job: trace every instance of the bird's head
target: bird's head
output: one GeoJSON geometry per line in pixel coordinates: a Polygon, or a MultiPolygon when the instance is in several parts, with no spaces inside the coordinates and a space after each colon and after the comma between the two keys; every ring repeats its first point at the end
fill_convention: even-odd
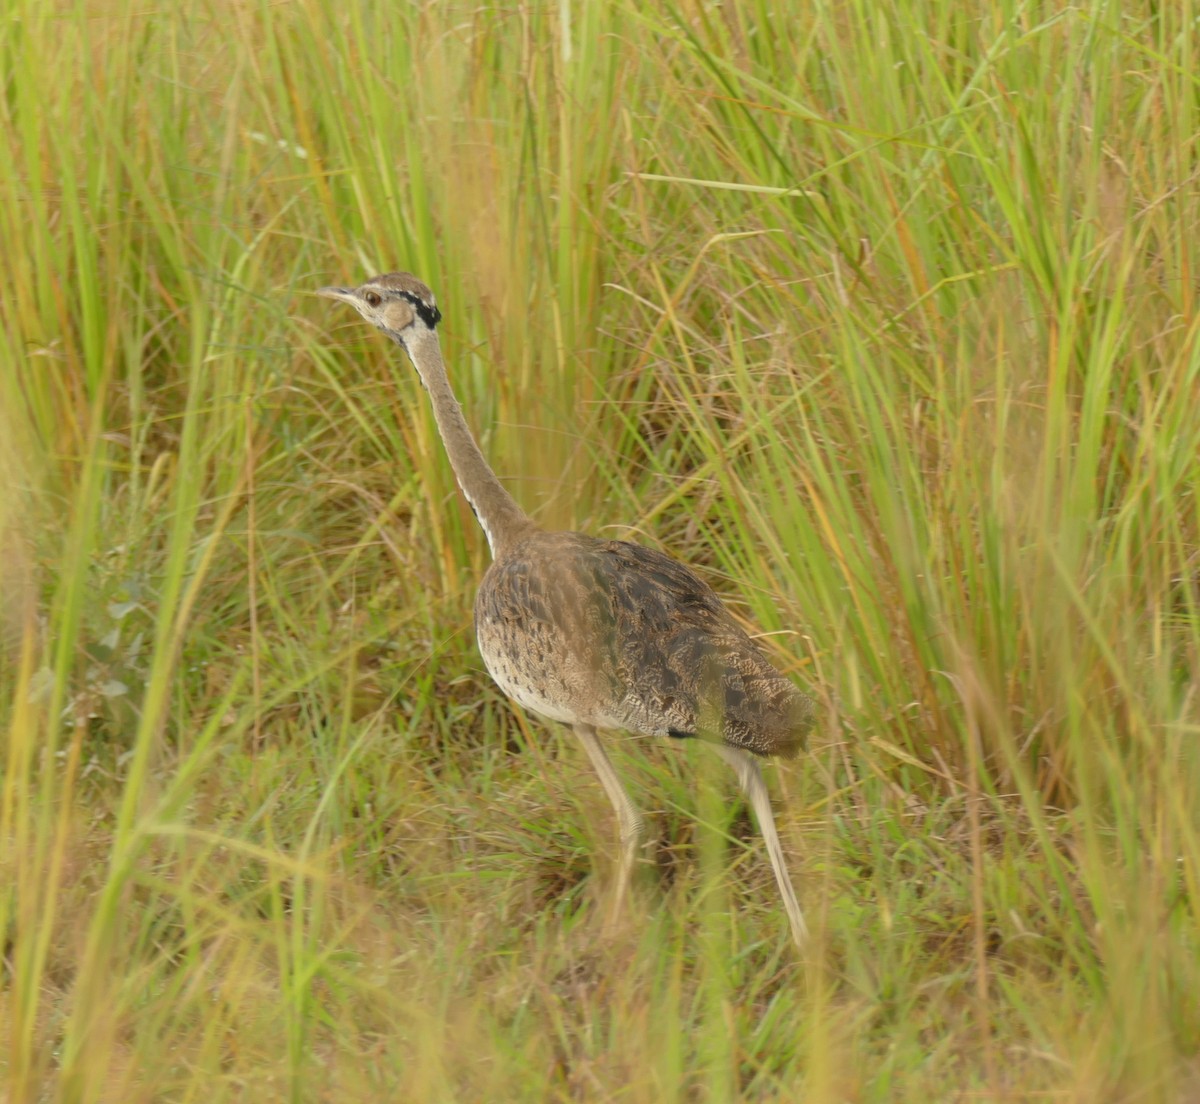
{"type": "Polygon", "coordinates": [[[398,272],[376,276],[355,288],[325,287],[317,289],[316,294],[346,303],[354,307],[364,319],[406,348],[409,340],[426,336],[434,332],[441,316],[433,294],[427,286],[411,274],[398,272]]]}

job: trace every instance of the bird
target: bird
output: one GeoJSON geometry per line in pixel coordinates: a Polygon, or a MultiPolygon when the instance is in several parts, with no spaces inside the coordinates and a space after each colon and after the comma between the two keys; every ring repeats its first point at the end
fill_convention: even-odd
{"type": "Polygon", "coordinates": [[[619,831],[619,861],[606,924],[617,924],[646,825],[612,765],[599,733],[623,730],[652,737],[705,739],[732,768],[756,816],[795,943],[803,947],[808,933],[786,866],[759,760],[769,756],[795,757],[814,721],[815,703],[779,673],[704,580],[683,563],[656,549],[626,541],[542,528],[519,506],[484,458],[450,384],[437,333],[441,315],[432,291],[412,273],[394,272],[375,276],[356,287],[321,287],[314,294],[345,303],[404,350],[428,395],[439,433],[460,488],[484,532],[492,558],[475,595],[474,620],[479,652],[491,677],[508,697],[532,713],[572,727],[614,809],[619,831]]]}

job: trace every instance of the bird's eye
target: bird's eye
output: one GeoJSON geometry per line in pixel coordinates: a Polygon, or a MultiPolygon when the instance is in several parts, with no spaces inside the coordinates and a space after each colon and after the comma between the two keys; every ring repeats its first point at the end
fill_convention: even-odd
{"type": "Polygon", "coordinates": [[[368,305],[372,307],[377,307],[381,302],[381,296],[377,293],[373,291],[369,291],[364,294],[363,298],[368,305]]]}

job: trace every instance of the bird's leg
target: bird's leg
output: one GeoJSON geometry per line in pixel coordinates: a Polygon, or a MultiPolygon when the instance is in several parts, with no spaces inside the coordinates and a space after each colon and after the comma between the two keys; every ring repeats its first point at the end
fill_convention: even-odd
{"type": "Polygon", "coordinates": [[[768,793],[757,761],[751,753],[743,749],[721,744],[713,744],[714,749],[736,771],[741,788],[748,798],[756,816],[790,923],[793,937],[797,946],[803,946],[808,937],[808,931],[787,870],[771,807],[768,793]]]}
{"type": "Polygon", "coordinates": [[[643,818],[629,797],[614,769],[597,735],[595,728],[589,725],[577,724],[574,729],[585,749],[615,810],[619,827],[621,850],[616,883],[607,923],[611,927],[617,922],[627,890],[637,850],[644,828],[643,818]]]}

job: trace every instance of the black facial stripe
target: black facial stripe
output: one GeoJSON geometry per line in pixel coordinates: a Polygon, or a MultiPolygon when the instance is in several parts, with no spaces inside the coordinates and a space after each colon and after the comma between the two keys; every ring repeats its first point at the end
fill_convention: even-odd
{"type": "Polygon", "coordinates": [[[436,306],[428,303],[415,294],[411,292],[401,290],[396,293],[412,305],[421,319],[429,328],[434,329],[441,320],[441,312],[436,306]]]}

